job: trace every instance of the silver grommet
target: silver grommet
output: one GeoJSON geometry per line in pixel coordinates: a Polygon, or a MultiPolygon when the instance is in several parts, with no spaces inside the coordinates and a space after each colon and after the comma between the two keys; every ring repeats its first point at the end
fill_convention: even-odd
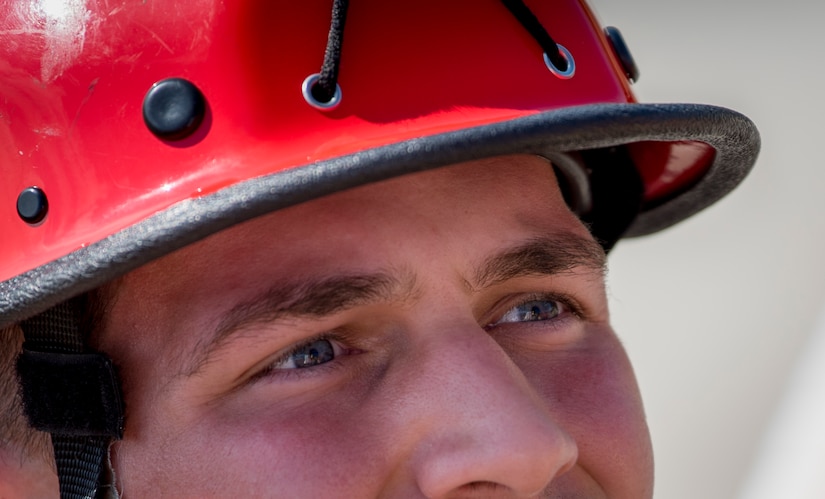
{"type": "Polygon", "coordinates": [[[314,108],[324,111],[330,111],[339,105],[341,100],[342,94],[340,86],[336,83],[335,91],[331,99],[327,102],[321,102],[315,98],[312,92],[312,88],[316,84],[320,77],[319,72],[306,77],[302,84],[302,94],[307,103],[314,108]]]}
{"type": "Polygon", "coordinates": [[[575,63],[571,54],[564,46],[557,44],[558,49],[567,62],[567,68],[563,71],[556,67],[552,62],[546,53],[543,54],[544,60],[547,67],[553,74],[562,79],[568,79],[573,77],[575,72],[575,63]]]}

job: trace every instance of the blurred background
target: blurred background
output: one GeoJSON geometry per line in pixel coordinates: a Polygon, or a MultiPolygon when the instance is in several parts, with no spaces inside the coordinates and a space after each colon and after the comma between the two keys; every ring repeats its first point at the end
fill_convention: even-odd
{"type": "Polygon", "coordinates": [[[712,208],[656,236],[622,242],[612,253],[609,286],[615,325],[635,365],[645,401],[656,455],[656,498],[677,499],[686,498],[825,498],[825,209],[825,166],[819,146],[825,143],[825,71],[822,58],[825,2],[794,0],[768,3],[745,0],[590,0],[601,23],[620,28],[642,72],[635,89],[640,100],[648,102],[695,102],[726,106],[748,115],[759,127],[764,145],[753,173],[738,189],[712,208]]]}

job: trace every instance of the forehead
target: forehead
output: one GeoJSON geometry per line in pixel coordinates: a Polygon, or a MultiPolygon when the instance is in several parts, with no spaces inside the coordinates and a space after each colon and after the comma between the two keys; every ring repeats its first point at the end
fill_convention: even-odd
{"type": "Polygon", "coordinates": [[[282,267],[299,262],[319,266],[322,261],[333,260],[335,266],[356,263],[353,259],[364,258],[375,261],[403,253],[403,247],[426,236],[439,236],[445,244],[478,244],[481,240],[506,243],[507,229],[513,225],[526,226],[547,232],[566,231],[589,237],[588,232],[569,211],[560,194],[551,165],[547,160],[535,156],[515,155],[464,163],[436,170],[404,176],[338,193],[285,209],[234,227],[181,250],[133,272],[125,281],[158,280],[168,283],[185,279],[187,269],[198,266],[208,268],[210,273],[219,272],[228,264],[251,266],[264,258],[282,267]],[[472,235],[472,241],[445,237],[458,231],[472,235]]]}

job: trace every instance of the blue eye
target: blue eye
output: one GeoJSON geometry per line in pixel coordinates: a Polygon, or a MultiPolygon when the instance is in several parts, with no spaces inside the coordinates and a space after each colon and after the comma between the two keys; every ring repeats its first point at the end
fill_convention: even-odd
{"type": "Polygon", "coordinates": [[[496,325],[506,323],[527,322],[551,320],[560,315],[562,311],[562,305],[557,301],[546,299],[539,299],[524,302],[509,309],[496,321],[491,325],[496,325]]]}
{"type": "Polygon", "coordinates": [[[336,350],[332,342],[327,339],[318,339],[297,347],[286,355],[274,365],[274,369],[297,369],[311,367],[326,363],[334,359],[336,355],[336,350]]]}

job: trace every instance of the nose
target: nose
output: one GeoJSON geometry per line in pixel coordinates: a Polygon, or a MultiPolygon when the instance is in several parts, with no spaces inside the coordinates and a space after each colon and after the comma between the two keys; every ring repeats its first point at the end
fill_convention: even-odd
{"type": "Polygon", "coordinates": [[[413,424],[421,436],[412,459],[413,473],[420,492],[427,498],[466,497],[488,497],[495,494],[511,497],[529,497],[537,495],[555,478],[571,468],[576,461],[578,453],[575,441],[554,419],[551,409],[531,387],[524,375],[501,347],[479,327],[474,331],[446,335],[424,347],[416,360],[419,375],[417,384],[418,416],[413,424]]]}

